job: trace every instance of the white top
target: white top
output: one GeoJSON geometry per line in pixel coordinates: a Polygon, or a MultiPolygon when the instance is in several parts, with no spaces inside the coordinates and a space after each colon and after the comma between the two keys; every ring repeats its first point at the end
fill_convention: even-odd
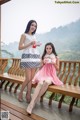
{"type": "MultiPolygon", "coordinates": [[[[33,48],[32,45],[28,47],[23,50],[23,53],[25,54],[29,53],[28,54],[30,53],[31,54],[39,54],[38,50],[36,49],[38,48],[33,48]]],[[[25,33],[26,39],[24,44],[26,45],[27,44],[34,40],[36,41],[36,39],[35,35],[30,35],[25,33]]]]}
{"type": "MultiPolygon", "coordinates": [[[[40,62],[41,61],[40,56],[40,54],[38,50],[37,51],[37,47],[35,48],[31,47],[34,45],[32,45],[23,50],[21,61],[22,62],[40,62]]],[[[26,45],[32,41],[35,40],[36,42],[36,37],[33,35],[25,34],[26,37],[24,45],[26,45]]]]}
{"type": "Polygon", "coordinates": [[[48,55],[50,54],[46,54],[44,57],[44,62],[49,63],[55,62],[54,63],[56,62],[56,56],[52,53],[53,54],[48,55]]]}

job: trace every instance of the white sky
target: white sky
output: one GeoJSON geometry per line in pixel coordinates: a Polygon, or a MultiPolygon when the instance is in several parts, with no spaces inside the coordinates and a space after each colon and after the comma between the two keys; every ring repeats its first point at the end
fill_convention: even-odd
{"type": "MultiPolygon", "coordinates": [[[[47,32],[51,30],[51,28],[62,26],[68,24],[72,22],[74,22],[79,19],[80,19],[80,4],[57,4],[53,1],[55,0],[11,0],[11,1],[6,3],[1,6],[2,11],[1,14],[1,27],[2,31],[1,36],[2,41],[6,43],[7,45],[10,42],[19,41],[20,37],[21,34],[24,33],[26,26],[29,20],[33,19],[37,21],[38,25],[37,33],[43,33],[47,32]]],[[[80,0],[74,0],[76,1],[80,1],[80,0]]]]}

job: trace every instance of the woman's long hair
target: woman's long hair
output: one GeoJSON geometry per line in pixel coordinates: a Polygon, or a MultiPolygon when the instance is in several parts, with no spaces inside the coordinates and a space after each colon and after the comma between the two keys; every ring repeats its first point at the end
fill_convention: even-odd
{"type": "Polygon", "coordinates": [[[46,44],[44,50],[42,57],[42,61],[43,60],[45,55],[46,55],[46,48],[49,44],[52,48],[52,53],[56,55],[54,56],[57,56],[57,53],[56,53],[54,45],[50,42],[46,44]]]}
{"type": "Polygon", "coordinates": [[[34,22],[36,23],[36,28],[34,32],[32,32],[32,35],[35,34],[35,33],[37,29],[37,22],[34,20],[30,20],[27,25],[25,32],[26,33],[28,33],[30,29],[31,24],[34,22]]]}

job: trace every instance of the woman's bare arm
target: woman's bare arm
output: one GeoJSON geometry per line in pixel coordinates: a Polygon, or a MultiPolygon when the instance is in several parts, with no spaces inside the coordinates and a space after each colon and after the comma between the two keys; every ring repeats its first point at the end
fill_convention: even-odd
{"type": "Polygon", "coordinates": [[[26,37],[24,34],[22,35],[21,36],[18,49],[21,50],[26,48],[34,44],[36,42],[34,41],[33,41],[25,45],[24,44],[26,37]]]}

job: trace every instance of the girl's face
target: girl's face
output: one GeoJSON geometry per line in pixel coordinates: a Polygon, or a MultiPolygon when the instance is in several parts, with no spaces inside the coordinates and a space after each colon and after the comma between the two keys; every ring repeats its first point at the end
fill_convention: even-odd
{"type": "Polygon", "coordinates": [[[31,33],[35,31],[37,27],[37,24],[34,22],[33,22],[30,27],[30,30],[29,30],[31,33]]]}
{"type": "Polygon", "coordinates": [[[47,45],[46,48],[46,52],[47,54],[51,54],[52,53],[52,49],[51,45],[47,45]]]}

